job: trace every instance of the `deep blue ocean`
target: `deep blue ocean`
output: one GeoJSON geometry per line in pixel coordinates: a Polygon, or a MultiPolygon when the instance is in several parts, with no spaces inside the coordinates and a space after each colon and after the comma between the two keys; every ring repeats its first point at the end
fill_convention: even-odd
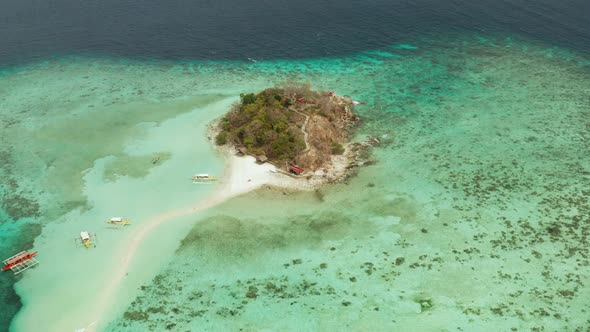
{"type": "Polygon", "coordinates": [[[283,59],[340,56],[395,43],[443,34],[481,33],[488,34],[512,34],[585,52],[590,52],[590,0],[514,0],[484,1],[460,0],[348,0],[344,1],[328,0],[252,0],[248,1],[176,0],[163,1],[147,0],[26,0],[12,1],[4,0],[0,12],[0,64],[4,67],[14,64],[31,62],[53,56],[68,55],[98,55],[176,59],[283,59]]]}

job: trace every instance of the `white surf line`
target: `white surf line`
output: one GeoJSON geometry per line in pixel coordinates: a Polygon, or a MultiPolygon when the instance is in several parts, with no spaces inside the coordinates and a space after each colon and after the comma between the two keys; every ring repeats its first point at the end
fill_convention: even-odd
{"type": "Polygon", "coordinates": [[[97,324],[97,321],[92,322],[91,324],[84,328],[76,329],[75,332],[86,332],[87,330],[88,329],[97,324]]]}

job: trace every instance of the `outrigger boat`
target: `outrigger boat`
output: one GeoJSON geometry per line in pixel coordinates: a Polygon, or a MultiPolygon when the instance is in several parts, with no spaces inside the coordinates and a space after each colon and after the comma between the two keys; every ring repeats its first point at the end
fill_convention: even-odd
{"type": "Polygon", "coordinates": [[[208,182],[217,181],[218,179],[209,175],[210,174],[196,174],[192,176],[193,183],[194,182],[198,182],[196,183],[203,182],[208,182]]]}
{"type": "Polygon", "coordinates": [[[125,219],[121,217],[112,217],[107,223],[115,225],[120,225],[124,226],[126,225],[130,225],[131,223],[130,221],[125,219]]]}
{"type": "Polygon", "coordinates": [[[80,233],[80,237],[82,242],[86,248],[89,248],[91,245],[91,236],[89,232],[87,231],[83,231],[80,233]]]}
{"type": "Polygon", "coordinates": [[[14,274],[18,274],[30,268],[39,264],[39,261],[34,258],[38,252],[29,253],[28,251],[23,251],[3,261],[4,265],[1,271],[13,270],[14,274]]]}

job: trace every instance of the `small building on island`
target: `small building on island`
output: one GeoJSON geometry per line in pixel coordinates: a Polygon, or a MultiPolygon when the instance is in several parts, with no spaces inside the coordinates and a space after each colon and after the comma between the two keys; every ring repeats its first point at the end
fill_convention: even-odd
{"type": "Polygon", "coordinates": [[[256,161],[261,164],[262,164],[268,161],[268,157],[267,159],[266,155],[259,155],[257,156],[256,157],[256,161]]]}
{"type": "Polygon", "coordinates": [[[242,147],[238,147],[237,150],[237,155],[239,156],[243,156],[247,155],[247,148],[243,146],[242,147]]]}
{"type": "Polygon", "coordinates": [[[304,169],[297,166],[291,165],[289,168],[289,172],[295,175],[301,175],[299,174],[303,173],[304,169]]]}

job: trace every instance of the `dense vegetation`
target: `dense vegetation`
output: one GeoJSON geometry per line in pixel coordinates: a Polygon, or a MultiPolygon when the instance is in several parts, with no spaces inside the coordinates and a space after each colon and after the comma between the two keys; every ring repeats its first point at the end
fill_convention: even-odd
{"type": "Polygon", "coordinates": [[[353,102],[350,97],[334,95],[331,91],[319,93],[311,90],[309,84],[297,84],[289,83],[280,88],[270,88],[257,93],[240,94],[240,103],[233,105],[232,109],[219,123],[219,131],[215,138],[216,144],[220,145],[229,144],[233,146],[246,149],[246,153],[257,156],[263,155],[280,167],[295,164],[307,170],[317,170],[325,167],[331,163],[333,155],[341,155],[346,153],[345,145],[350,137],[350,130],[359,118],[351,110],[353,102]]]}
{"type": "MultiPolygon", "coordinates": [[[[299,98],[314,100],[320,97],[318,93],[311,91],[308,85],[298,85],[282,88],[270,88],[256,94],[252,93],[240,95],[240,103],[236,104],[231,111],[222,119],[220,124],[221,130],[214,140],[219,146],[230,142],[238,146],[245,146],[250,154],[265,155],[271,160],[277,162],[284,162],[292,159],[306,147],[301,127],[306,117],[288,109],[294,109],[294,105],[299,98]]],[[[301,107],[298,111],[306,113],[312,111],[301,107]]]]}

